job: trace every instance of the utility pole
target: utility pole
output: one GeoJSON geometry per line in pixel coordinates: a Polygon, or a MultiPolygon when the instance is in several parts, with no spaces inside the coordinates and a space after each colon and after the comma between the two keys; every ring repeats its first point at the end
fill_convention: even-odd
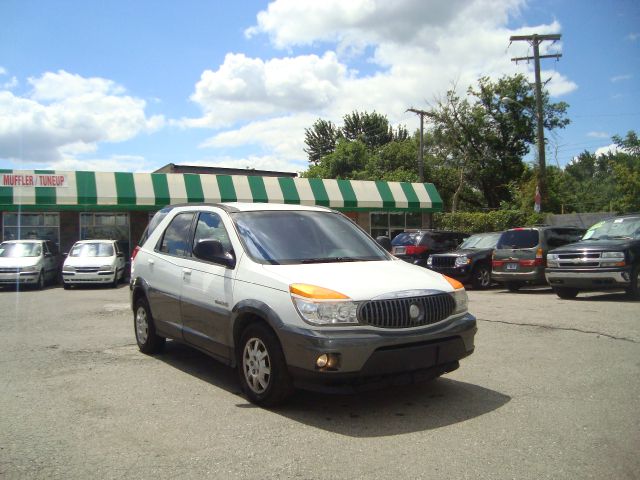
{"type": "Polygon", "coordinates": [[[516,62],[534,60],[535,74],[535,90],[536,96],[537,130],[538,160],[539,164],[538,183],[538,187],[541,200],[541,204],[546,206],[547,195],[546,182],[546,169],[543,110],[542,99],[542,93],[540,69],[540,58],[553,58],[558,59],[562,56],[561,54],[539,55],[539,45],[544,41],[550,41],[554,42],[560,40],[562,34],[556,34],[540,35],[534,34],[532,35],[519,35],[510,37],[510,42],[519,41],[527,41],[533,48],[534,57],[518,57],[510,59],[516,62]]]}
{"type": "Polygon", "coordinates": [[[424,183],[424,170],[423,147],[423,132],[424,116],[429,113],[425,111],[412,108],[410,108],[405,111],[415,113],[420,116],[420,141],[418,162],[419,166],[419,177],[420,183],[424,183]]]}

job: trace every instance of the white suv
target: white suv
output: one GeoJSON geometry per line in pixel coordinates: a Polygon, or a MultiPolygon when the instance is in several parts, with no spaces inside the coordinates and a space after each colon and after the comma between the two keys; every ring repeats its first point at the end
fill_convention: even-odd
{"type": "Polygon", "coordinates": [[[133,256],[130,286],[136,339],[142,353],[160,352],[167,338],[184,342],[238,369],[240,382],[250,402],[269,407],[283,401],[296,387],[320,391],[353,391],[363,387],[434,378],[459,367],[458,361],[473,352],[477,321],[467,310],[467,294],[458,281],[394,258],[346,216],[326,208],[285,205],[228,203],[172,206],[155,214],[133,256]]]}

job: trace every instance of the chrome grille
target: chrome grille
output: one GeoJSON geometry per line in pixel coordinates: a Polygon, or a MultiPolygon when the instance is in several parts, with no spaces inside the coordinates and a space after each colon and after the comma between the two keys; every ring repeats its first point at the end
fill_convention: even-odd
{"type": "Polygon", "coordinates": [[[5,268],[0,268],[0,273],[19,273],[19,268],[14,268],[9,267],[5,268]]]}
{"type": "Polygon", "coordinates": [[[423,296],[369,301],[362,304],[358,311],[358,319],[360,323],[382,328],[409,328],[436,323],[448,317],[454,312],[455,302],[452,296],[446,293],[439,293],[423,296]],[[417,307],[420,313],[417,318],[411,318],[410,311],[413,304],[417,307]]]}
{"type": "Polygon", "coordinates": [[[99,267],[76,267],[75,270],[78,273],[95,273],[99,271],[99,267]]]}
{"type": "Polygon", "coordinates": [[[452,256],[432,256],[432,267],[438,267],[451,268],[455,266],[456,257],[452,256]]]}
{"type": "Polygon", "coordinates": [[[597,252],[590,251],[588,252],[580,252],[562,253],[558,255],[558,268],[565,268],[578,269],[583,268],[595,268],[600,267],[600,262],[604,260],[601,257],[602,252],[597,252]]]}

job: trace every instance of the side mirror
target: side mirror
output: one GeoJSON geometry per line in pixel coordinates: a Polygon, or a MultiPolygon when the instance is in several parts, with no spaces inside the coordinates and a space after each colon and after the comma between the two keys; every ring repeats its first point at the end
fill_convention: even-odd
{"type": "Polygon", "coordinates": [[[206,261],[222,265],[228,268],[234,268],[236,263],[235,257],[232,253],[224,251],[224,247],[220,241],[212,239],[205,239],[198,242],[193,249],[193,253],[195,257],[206,261]]]}
{"type": "Polygon", "coordinates": [[[125,258],[123,257],[125,256],[123,252],[118,252],[116,256],[121,258],[125,258]]]}
{"type": "Polygon", "coordinates": [[[44,257],[52,257],[53,255],[53,254],[49,252],[45,252],[44,255],[44,257]]]}
{"type": "Polygon", "coordinates": [[[63,254],[62,252],[62,256],[66,258],[68,256],[68,252],[64,252],[63,254]]]}

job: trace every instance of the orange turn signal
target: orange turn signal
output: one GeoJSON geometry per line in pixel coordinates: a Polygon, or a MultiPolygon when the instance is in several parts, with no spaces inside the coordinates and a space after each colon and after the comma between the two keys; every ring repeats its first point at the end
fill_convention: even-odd
{"type": "Polygon", "coordinates": [[[456,290],[463,289],[464,287],[462,283],[457,280],[454,279],[445,275],[442,276],[450,283],[450,285],[456,290]]]}
{"type": "Polygon", "coordinates": [[[332,290],[317,286],[306,284],[292,284],[290,287],[290,293],[296,295],[307,298],[316,299],[332,300],[339,299],[349,299],[349,297],[341,293],[332,290]]]}

